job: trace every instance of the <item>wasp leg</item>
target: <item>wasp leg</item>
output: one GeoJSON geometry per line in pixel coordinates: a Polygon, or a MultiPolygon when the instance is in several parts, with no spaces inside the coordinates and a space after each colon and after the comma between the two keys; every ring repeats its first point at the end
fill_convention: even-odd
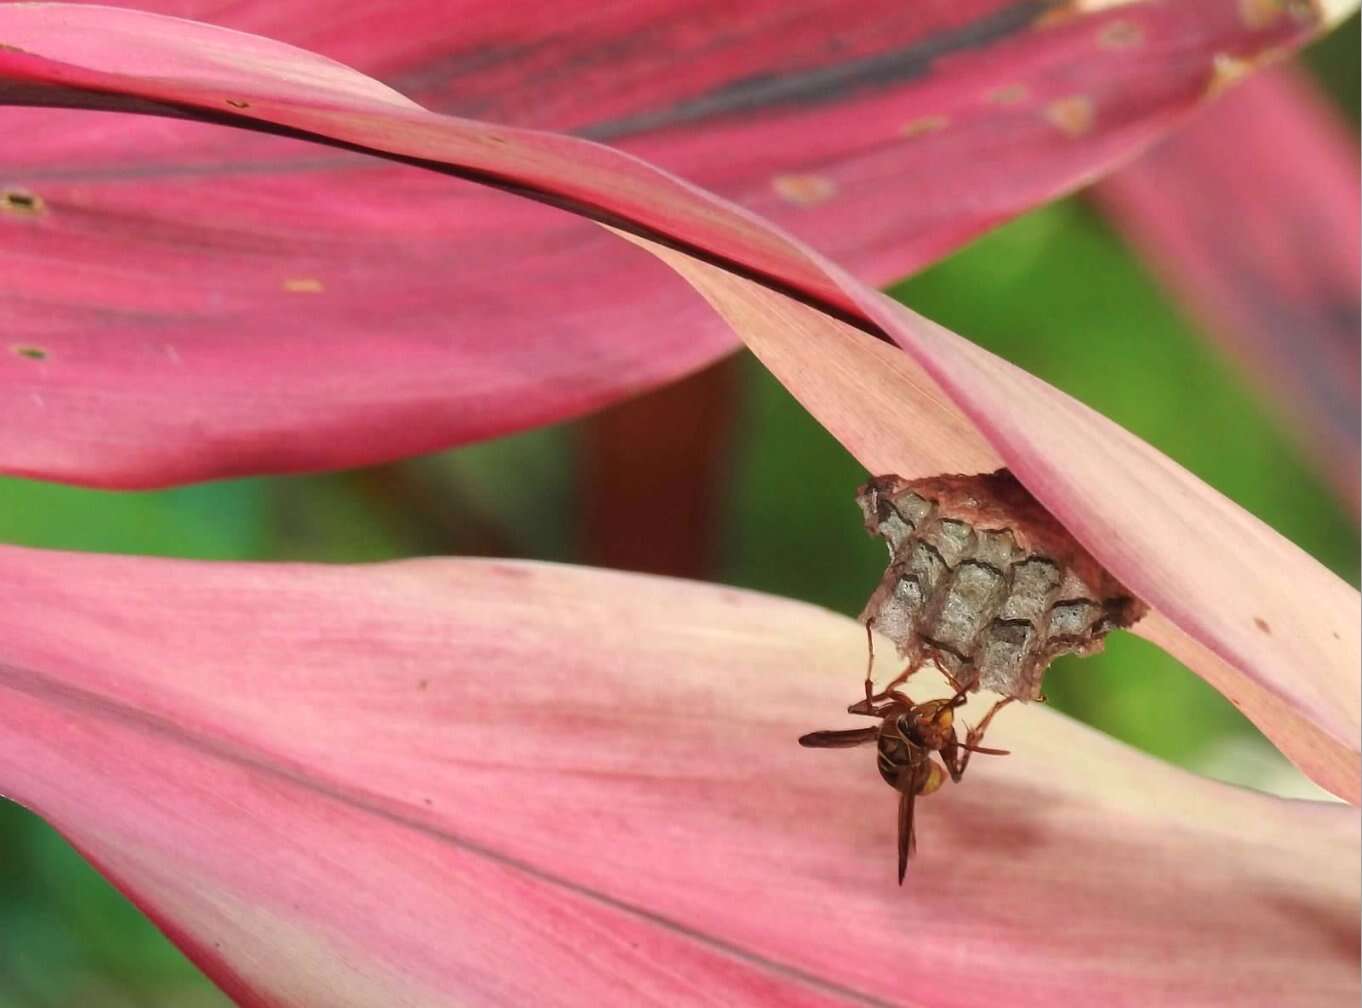
{"type": "Polygon", "coordinates": [[[847,708],[849,713],[879,718],[883,718],[896,707],[906,707],[911,708],[916,706],[915,702],[906,694],[894,689],[890,688],[865,699],[857,701],[847,708]]]}
{"type": "Polygon", "coordinates": [[[964,743],[953,740],[941,750],[941,756],[954,782],[959,782],[965,771],[971,755],[976,752],[991,755],[1008,755],[1009,751],[983,747],[978,744],[982,739],[993,717],[1015,698],[1005,697],[994,704],[977,726],[967,729],[964,743]]]}
{"type": "MultiPolygon", "coordinates": [[[[896,703],[891,700],[880,707],[874,704],[883,697],[877,697],[870,699],[857,701],[847,708],[848,713],[882,719],[895,707],[896,703]]],[[[903,697],[902,693],[896,696],[903,697]]]]}
{"type": "Polygon", "coordinates": [[[914,657],[896,677],[881,692],[875,693],[873,681],[874,659],[873,626],[875,621],[873,617],[865,622],[868,657],[864,685],[866,703],[872,704],[886,699],[893,690],[904,683],[921,668],[925,658],[920,654],[914,657]]]}
{"type": "MultiPolygon", "coordinates": [[[[950,685],[956,692],[956,698],[964,697],[969,692],[978,689],[979,678],[977,671],[968,681],[963,683],[959,680],[946,668],[944,663],[937,661],[937,666],[950,685]]],[[[965,700],[959,700],[959,704],[963,704],[965,700]]]]}
{"type": "Polygon", "coordinates": [[[963,706],[968,700],[968,687],[961,687],[956,685],[956,693],[950,698],[949,707],[953,709],[963,706]]]}
{"type": "Polygon", "coordinates": [[[912,708],[918,706],[908,695],[896,689],[887,689],[866,700],[858,701],[847,708],[849,713],[878,717],[885,717],[895,706],[912,708]],[[883,706],[875,705],[883,702],[883,706]]]}
{"type": "MultiPolygon", "coordinates": [[[[866,697],[847,708],[850,713],[883,716],[883,714],[873,714],[876,705],[887,701],[912,705],[914,701],[896,689],[901,685],[913,674],[921,668],[922,660],[917,660],[906,667],[904,671],[879,692],[874,692],[872,680],[867,679],[865,683],[866,697]]],[[[880,711],[885,712],[890,708],[886,706],[880,711]]]]}
{"type": "Polygon", "coordinates": [[[873,617],[865,622],[865,627],[868,652],[868,658],[864,684],[867,704],[873,701],[873,674],[874,658],[873,627],[874,621],[873,617]]]}
{"type": "Polygon", "coordinates": [[[1004,707],[1013,701],[1016,697],[1008,696],[997,701],[976,727],[967,730],[966,745],[972,748],[976,746],[978,742],[982,740],[984,734],[994,716],[1004,707]]]}
{"type": "Polygon", "coordinates": [[[924,663],[923,657],[919,656],[909,663],[897,677],[888,684],[879,696],[884,697],[906,682],[914,674],[921,669],[924,663]]]}

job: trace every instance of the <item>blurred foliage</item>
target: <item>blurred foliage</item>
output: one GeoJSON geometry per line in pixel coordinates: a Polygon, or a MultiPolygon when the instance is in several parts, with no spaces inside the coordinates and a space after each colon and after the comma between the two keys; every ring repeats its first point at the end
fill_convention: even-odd
{"type": "Polygon", "coordinates": [[[1355,13],[1326,36],[1313,44],[1302,55],[1302,60],[1312,73],[1323,83],[1345,114],[1345,118],[1356,127],[1362,112],[1361,90],[1362,86],[1362,65],[1359,61],[1359,34],[1362,29],[1362,19],[1355,13]]]}
{"type": "MultiPolygon", "coordinates": [[[[1066,390],[1144,437],[1355,583],[1358,576],[1358,532],[1225,362],[1189,326],[1100,219],[1077,199],[1031,213],[894,289],[895,297],[1066,390]]],[[[349,562],[436,553],[493,554],[568,560],[578,558],[577,429],[568,424],[376,470],[229,482],[150,493],[119,494],[0,479],[0,541],[41,547],[224,559],[278,559],[349,562]]],[[[866,473],[754,360],[745,359],[743,416],[735,433],[733,478],[722,522],[722,558],[715,579],[807,600],[855,615],[884,567],[883,546],[864,534],[851,495],[866,473]]],[[[153,928],[42,822],[11,804],[0,805],[0,1006],[213,1006],[227,1003],[153,928]]],[[[1046,680],[1053,705],[1165,759],[1260,786],[1301,789],[1300,780],[1229,703],[1163,653],[1128,634],[1115,634],[1101,657],[1058,662],[1046,680]]],[[[1355,19],[1310,53],[1310,60],[1356,120],[1359,86],[1355,19]]],[[[855,689],[860,670],[848,670],[848,689],[855,689]]],[[[1158,501],[1131,501],[1131,507],[1159,507],[1158,501]]]]}

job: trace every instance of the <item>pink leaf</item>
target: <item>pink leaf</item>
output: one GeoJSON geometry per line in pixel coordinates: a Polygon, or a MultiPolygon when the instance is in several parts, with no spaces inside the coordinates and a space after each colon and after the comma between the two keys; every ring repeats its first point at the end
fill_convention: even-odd
{"type": "Polygon", "coordinates": [[[800,603],[683,582],[546,565],[428,560],[367,568],[216,565],[4,549],[0,597],[7,617],[1,676],[0,787],[47,817],[130,895],[226,990],[245,1005],[588,1004],[1109,1004],[1294,1005],[1355,996],[1359,828],[1352,809],[1271,798],[1194,777],[1130,750],[1039,706],[1005,711],[989,736],[1013,755],[977,758],[962,784],[920,801],[919,850],[903,890],[894,885],[894,794],[879,781],[870,751],[812,752],[794,745],[801,732],[851,723],[842,710],[858,691],[865,642],[855,623],[800,603]]]}
{"type": "Polygon", "coordinates": [[[949,470],[978,473],[1004,462],[1095,556],[1156,611],[1133,628],[1190,666],[1239,707],[1294,763],[1324,787],[1356,803],[1359,795],[1358,725],[1362,722],[1355,685],[1360,650],[1356,591],[1288,541],[1138,438],[1054,388],[863,285],[826,261],[826,269],[909,354],[888,366],[891,354],[865,334],[786,297],[654,244],[650,248],[690,280],[748,342],[760,359],[870,471],[917,477],[949,470]]]}
{"type": "MultiPolygon", "coordinates": [[[[11,144],[0,183],[18,202],[0,216],[6,252],[0,463],[9,472],[108,486],[144,486],[244,473],[348,466],[422,452],[580,413],[686,373],[730,350],[734,339],[664,270],[579,220],[408,169],[281,139],[160,120],[14,109],[0,119],[11,144]]],[[[463,3],[458,19],[426,4],[254,2],[175,2],[146,5],[174,14],[200,14],[325,51],[377,73],[437,110],[604,137],[774,219],[876,284],[901,277],[998,221],[1081,184],[1173,123],[1202,97],[1215,53],[1245,57],[1300,40],[1309,27],[1266,4],[1248,19],[1234,0],[1192,5],[1134,5],[1085,14],[1085,5],[964,0],[951,4],[760,2],[739,5],[658,0],[593,10],[559,32],[531,4],[463,3]]],[[[269,43],[102,8],[18,8],[7,13],[6,43],[22,48],[40,22],[53,34],[35,47],[73,64],[198,81],[212,90],[210,109],[232,115],[255,80],[265,93],[311,100],[326,86],[335,100],[401,109],[395,92],[329,62],[269,43]]],[[[10,100],[75,100],[20,92],[10,83],[10,100]]]]}
{"type": "MultiPolygon", "coordinates": [[[[306,54],[285,59],[274,43],[242,42],[238,66],[250,68],[251,86],[222,87],[225,74],[212,60],[191,77],[143,78],[54,59],[71,44],[77,22],[127,33],[123,59],[136,61],[144,36],[153,52],[174,44],[189,52],[230,52],[234,38],[215,28],[115,10],[53,6],[0,8],[0,36],[12,40],[0,54],[0,73],[15,81],[10,97],[140,108],[150,100],[169,113],[236,119],[379,152],[509,189],[604,221],[665,260],[701,289],[814,414],[872,471],[917,476],[949,470],[980,471],[1003,461],[1112,573],[1163,614],[1144,630],[1237,702],[1286,754],[1322,785],[1355,801],[1359,794],[1358,734],[1362,719],[1355,683],[1360,648],[1356,593],[1295,547],[1142,442],[1056,390],[896,304],[775,227],[633,157],[580,140],[441,117],[375,96],[352,101],[348,73],[306,54]],[[322,102],[317,91],[331,76],[345,82],[345,93],[322,102]],[[867,334],[888,335],[909,353],[897,355],[867,334]]],[[[1135,7],[1144,39],[1183,24],[1187,8],[1135,7]]],[[[1090,24],[1070,22],[1051,29],[1056,46],[1074,31],[1089,41],[1090,24]]],[[[1221,62],[1201,63],[1202,91],[1223,71],[1221,62]]]]}
{"type": "Polygon", "coordinates": [[[1269,391],[1326,477],[1356,512],[1359,479],[1358,276],[1362,268],[1356,137],[1305,79],[1282,72],[1250,81],[1191,126],[1100,184],[1094,192],[1108,210],[1243,367],[1269,391]]]}

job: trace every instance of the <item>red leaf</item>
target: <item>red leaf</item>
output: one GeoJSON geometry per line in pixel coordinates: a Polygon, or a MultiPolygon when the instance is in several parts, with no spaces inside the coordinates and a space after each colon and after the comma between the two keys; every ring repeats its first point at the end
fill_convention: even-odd
{"type": "Polygon", "coordinates": [[[1096,187],[1094,193],[1170,284],[1203,319],[1236,360],[1267,389],[1327,478],[1356,512],[1359,480],[1359,308],[1358,278],[1362,265],[1356,136],[1303,78],[1276,72],[1247,83],[1188,128],[1096,187]]]}
{"type": "MultiPolygon", "coordinates": [[[[439,178],[280,139],[165,121],[13,109],[0,122],[11,144],[1,183],[34,195],[0,220],[5,236],[0,466],[15,473],[108,486],[146,486],[243,473],[341,467],[421,452],[577,414],[691,371],[731,349],[733,337],[660,268],[578,220],[439,178]]],[[[779,221],[876,284],[898,278],[996,222],[1083,183],[1163,130],[1203,96],[1214,53],[1248,56],[1301,39],[1308,28],[1266,4],[1248,25],[1237,2],[1132,6],[1085,14],[1086,5],[980,0],[949,4],[762,2],[740,5],[655,0],[594,11],[557,35],[533,5],[467,4],[456,21],[427,4],[291,3],[160,3],[161,10],[219,17],[362,64],[439,110],[602,136],[779,221]]],[[[128,36],[152,23],[134,14],[64,8],[22,14],[47,20],[67,60],[115,69],[169,78],[212,55],[210,108],[228,116],[255,86],[224,50],[242,37],[196,32],[197,50],[128,36]]],[[[369,98],[392,99],[383,87],[276,46],[262,70],[298,61],[369,98]]]]}
{"type": "MultiPolygon", "coordinates": [[[[112,107],[142,107],[150,100],[169,113],[241,120],[380,152],[510,189],[609,222],[680,271],[717,306],[810,410],[872,471],[914,475],[991,469],[1001,459],[1119,579],[1172,622],[1151,621],[1147,631],[1238,703],[1283,751],[1325,787],[1356,800],[1360,790],[1357,737],[1362,718],[1354,682],[1360,647],[1356,593],[1309,557],[1144,443],[1056,390],[898,305],[767,223],[637,159],[578,139],[441,117],[404,104],[347,69],[262,39],[228,34],[207,26],[121,11],[52,6],[0,8],[0,34],[19,50],[0,50],[0,72],[16,82],[10,93],[31,100],[75,100],[112,107]],[[88,59],[93,28],[122,36],[116,53],[97,69],[50,58],[55,52],[88,59]],[[144,78],[122,70],[161,61],[167,47],[177,65],[198,67],[189,76],[144,78]],[[909,352],[899,355],[866,333],[887,334],[909,352]],[[92,32],[71,32],[79,21],[92,32]]],[[[1147,37],[1185,17],[1186,8],[1137,7],[1147,37]]],[[[1222,68],[1214,61],[1201,67],[1203,89],[1222,68]]],[[[1053,28],[1061,40],[1084,23],[1053,28]]]]}

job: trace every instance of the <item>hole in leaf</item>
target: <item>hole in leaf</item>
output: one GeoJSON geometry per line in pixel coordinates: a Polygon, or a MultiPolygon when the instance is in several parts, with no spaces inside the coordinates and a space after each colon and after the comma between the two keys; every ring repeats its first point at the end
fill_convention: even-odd
{"type": "Polygon", "coordinates": [[[0,189],[0,209],[13,214],[23,216],[35,216],[45,211],[45,203],[41,197],[27,190],[16,188],[0,189]]]}

